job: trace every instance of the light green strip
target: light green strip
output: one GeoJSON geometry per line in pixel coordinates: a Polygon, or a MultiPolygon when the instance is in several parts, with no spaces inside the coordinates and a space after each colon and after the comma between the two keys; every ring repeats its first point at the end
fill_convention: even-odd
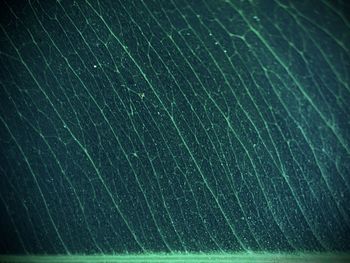
{"type": "Polygon", "coordinates": [[[37,262],[44,263],[42,262],[54,263],[58,262],[63,263],[73,262],[76,263],[93,262],[100,263],[123,262],[138,263],[155,262],[159,263],[164,262],[194,262],[198,263],[211,262],[233,262],[237,263],[246,262],[286,262],[290,263],[295,262],[301,262],[316,263],[328,262],[337,263],[350,262],[350,253],[300,253],[296,254],[280,253],[243,253],[221,254],[196,254],[175,253],[171,254],[145,254],[99,255],[0,255],[0,261],[5,263],[20,262],[32,263],[37,262]]]}

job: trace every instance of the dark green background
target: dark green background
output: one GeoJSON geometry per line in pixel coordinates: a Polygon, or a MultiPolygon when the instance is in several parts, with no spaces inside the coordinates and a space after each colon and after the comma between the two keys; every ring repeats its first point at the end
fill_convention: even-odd
{"type": "Polygon", "coordinates": [[[221,1],[217,0],[197,1],[92,1],[9,1],[1,1],[0,36],[0,237],[0,253],[97,253],[163,251],[349,251],[350,207],[350,118],[349,58],[350,38],[349,5],[344,1],[221,1]]]}

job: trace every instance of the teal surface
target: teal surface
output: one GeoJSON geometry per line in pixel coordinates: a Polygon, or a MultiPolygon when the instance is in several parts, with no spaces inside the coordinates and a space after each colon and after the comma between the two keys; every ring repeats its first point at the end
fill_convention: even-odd
{"type": "Polygon", "coordinates": [[[243,263],[253,262],[270,263],[280,262],[283,263],[289,262],[290,263],[296,262],[303,263],[325,263],[329,262],[336,263],[341,263],[350,262],[350,255],[342,254],[316,253],[301,253],[297,254],[275,253],[247,253],[225,254],[178,254],[159,254],[137,255],[89,255],[91,256],[78,255],[62,256],[64,255],[54,256],[9,256],[0,258],[1,262],[16,263],[24,262],[29,263],[38,263],[42,262],[53,263],[86,263],[90,262],[99,263],[112,263],[117,262],[140,263],[165,263],[169,262],[184,263],[188,262],[204,263],[211,262],[226,263],[230,262],[243,263]]]}
{"type": "Polygon", "coordinates": [[[304,252],[349,253],[350,249],[350,36],[349,5],[348,1],[322,0],[291,1],[269,0],[200,0],[196,1],[176,0],[40,0],[22,1],[4,0],[0,5],[0,255],[91,255],[167,253],[241,253],[250,252],[283,253],[304,252]]]}

